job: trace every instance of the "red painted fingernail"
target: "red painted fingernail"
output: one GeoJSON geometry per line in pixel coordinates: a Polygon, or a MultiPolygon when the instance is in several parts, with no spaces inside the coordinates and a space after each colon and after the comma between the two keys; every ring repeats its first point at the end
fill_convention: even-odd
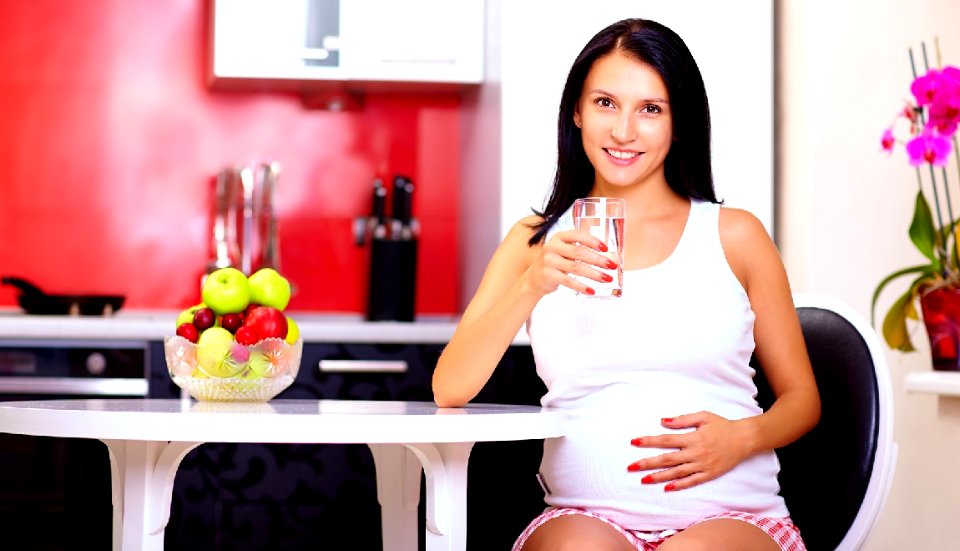
{"type": "Polygon", "coordinates": [[[667,423],[673,422],[674,420],[673,418],[665,417],[666,418],[662,418],[662,422],[667,423]]]}
{"type": "Polygon", "coordinates": [[[599,246],[599,250],[603,252],[607,252],[608,251],[608,247],[604,242],[600,242],[599,246]]]}
{"type": "Polygon", "coordinates": [[[640,438],[635,438],[631,440],[631,445],[635,446],[639,446],[642,445],[642,439],[640,438]]]}
{"type": "Polygon", "coordinates": [[[631,464],[627,467],[628,472],[637,472],[641,470],[638,464],[631,464]]]}
{"type": "Polygon", "coordinates": [[[664,491],[666,492],[670,491],[674,491],[676,488],[674,484],[673,483],[669,483],[664,486],[664,491]]]}
{"type": "Polygon", "coordinates": [[[617,266],[616,262],[615,262],[611,260],[607,260],[607,268],[610,269],[615,269],[617,266]]]}
{"type": "Polygon", "coordinates": [[[595,290],[591,288],[587,287],[585,291],[585,294],[590,295],[595,295],[595,290]]]}
{"type": "Polygon", "coordinates": [[[605,282],[611,282],[613,279],[611,275],[607,274],[602,274],[602,280],[605,282]]]}
{"type": "Polygon", "coordinates": [[[652,475],[646,475],[641,479],[641,483],[646,484],[654,483],[652,475]]]}

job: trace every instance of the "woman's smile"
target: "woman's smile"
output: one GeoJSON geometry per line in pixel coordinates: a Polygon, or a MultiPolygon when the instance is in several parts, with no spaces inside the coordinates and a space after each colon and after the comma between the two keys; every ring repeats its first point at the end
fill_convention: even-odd
{"type": "Polygon", "coordinates": [[[627,150],[608,148],[604,148],[604,150],[611,159],[610,160],[615,164],[623,166],[630,164],[639,158],[643,154],[640,152],[627,150]]]}

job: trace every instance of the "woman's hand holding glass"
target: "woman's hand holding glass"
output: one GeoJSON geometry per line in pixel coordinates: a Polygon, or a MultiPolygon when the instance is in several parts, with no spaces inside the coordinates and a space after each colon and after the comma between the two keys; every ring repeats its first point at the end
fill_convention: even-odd
{"type": "Polygon", "coordinates": [[[732,421],[709,412],[700,412],[661,420],[664,427],[672,429],[695,429],[689,432],[637,437],[630,442],[634,447],[672,449],[676,450],[632,463],[626,468],[631,472],[655,471],[644,475],[641,479],[642,484],[666,483],[663,490],[671,491],[689,488],[716,478],[731,470],[751,454],[750,432],[743,421],[732,421]]]}
{"type": "Polygon", "coordinates": [[[615,269],[618,265],[602,253],[607,252],[607,246],[601,240],[584,230],[567,230],[557,232],[540,247],[526,274],[532,286],[544,295],[554,292],[562,285],[570,288],[579,293],[590,295],[595,294],[595,290],[582,280],[577,279],[574,275],[605,283],[612,281],[612,277],[598,268],[615,269]]]}

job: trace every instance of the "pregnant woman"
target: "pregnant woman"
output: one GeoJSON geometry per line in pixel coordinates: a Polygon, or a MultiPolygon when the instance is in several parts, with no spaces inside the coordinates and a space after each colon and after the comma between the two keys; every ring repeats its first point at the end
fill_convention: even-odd
{"type": "MultiPolygon", "coordinates": [[[[569,70],[559,109],[557,170],[546,208],[517,222],[498,248],[434,372],[434,400],[443,407],[459,407],[473,399],[487,381],[517,332],[526,324],[540,377],[548,388],[541,404],[569,412],[568,436],[546,441],[540,471],[547,507],[518,538],[513,550],[805,550],[802,540],[779,493],[776,449],[797,439],[817,423],[820,403],[785,270],[775,245],[758,219],[747,211],[721,206],[714,190],[711,168],[709,107],[698,66],[681,38],[665,26],[649,20],[627,19],[604,28],[587,43],[569,70]],[[610,261],[600,240],[573,227],[571,205],[580,197],[611,197],[625,200],[622,297],[597,299],[592,286],[609,280],[610,261]],[[750,358],[755,353],[777,399],[767,412],[757,406],[750,358]]],[[[719,107],[747,112],[749,90],[744,90],[744,103],[719,107]]],[[[749,162],[749,144],[744,144],[744,162],[749,162]]]]}

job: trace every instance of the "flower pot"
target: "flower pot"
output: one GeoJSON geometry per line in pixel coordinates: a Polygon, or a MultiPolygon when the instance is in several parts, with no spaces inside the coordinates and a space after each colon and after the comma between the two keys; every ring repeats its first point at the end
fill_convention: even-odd
{"type": "Polygon", "coordinates": [[[940,371],[960,371],[960,308],[960,289],[949,286],[934,289],[921,294],[920,301],[923,319],[930,343],[933,369],[940,371]]]}

